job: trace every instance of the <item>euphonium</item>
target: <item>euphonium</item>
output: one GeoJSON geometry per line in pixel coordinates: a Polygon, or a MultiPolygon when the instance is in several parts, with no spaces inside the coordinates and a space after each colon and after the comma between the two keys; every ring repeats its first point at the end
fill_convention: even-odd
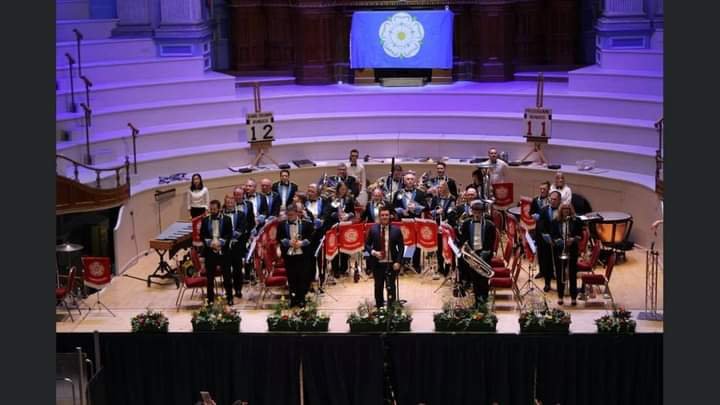
{"type": "Polygon", "coordinates": [[[472,250],[467,242],[461,247],[461,252],[463,259],[467,262],[470,267],[480,275],[484,277],[489,278],[493,277],[494,271],[491,265],[484,260],[472,250]]]}

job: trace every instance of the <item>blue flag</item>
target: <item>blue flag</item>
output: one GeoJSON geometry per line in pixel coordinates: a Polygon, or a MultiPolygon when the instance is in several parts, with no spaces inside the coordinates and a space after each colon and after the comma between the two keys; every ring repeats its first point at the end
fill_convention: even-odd
{"type": "Polygon", "coordinates": [[[350,58],[351,68],[439,68],[448,69],[452,68],[453,30],[453,14],[450,10],[422,11],[405,10],[407,11],[360,11],[353,14],[350,42],[350,58]]]}

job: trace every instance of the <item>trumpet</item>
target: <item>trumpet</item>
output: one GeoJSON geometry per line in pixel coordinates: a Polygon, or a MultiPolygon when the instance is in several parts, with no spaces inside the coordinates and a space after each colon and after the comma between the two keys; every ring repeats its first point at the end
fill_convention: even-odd
{"type": "Polygon", "coordinates": [[[484,260],[471,249],[468,242],[465,242],[461,249],[461,254],[463,258],[470,267],[476,272],[483,277],[490,278],[494,276],[494,271],[491,265],[484,260]]]}

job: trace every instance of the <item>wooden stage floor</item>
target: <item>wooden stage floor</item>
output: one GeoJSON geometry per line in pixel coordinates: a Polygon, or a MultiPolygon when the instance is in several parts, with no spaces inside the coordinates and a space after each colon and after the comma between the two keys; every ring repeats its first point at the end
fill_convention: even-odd
{"type": "MultiPolygon", "coordinates": [[[[185,295],[182,308],[178,311],[174,305],[178,292],[173,283],[147,287],[146,282],[123,275],[133,276],[145,279],[157,266],[157,255],[152,251],[148,256],[143,256],[121,276],[115,277],[110,285],[101,291],[101,300],[116,314],[115,318],[105,311],[83,309],[81,315],[74,311],[74,321],[70,320],[62,306],[57,307],[56,332],[122,332],[130,330],[130,318],[148,308],[163,311],[170,319],[170,332],[184,332],[192,330],[190,319],[194,310],[198,309],[202,302],[198,293],[191,300],[189,290],[185,295]]],[[[637,322],[637,332],[662,333],[663,322],[637,320],[638,313],[644,311],[645,293],[645,252],[637,249],[627,253],[627,259],[616,265],[611,280],[611,288],[617,304],[631,310],[637,322]]],[[[400,298],[405,300],[413,315],[412,332],[433,332],[433,314],[440,311],[444,301],[451,297],[451,283],[434,293],[442,281],[407,273],[400,278],[400,298]]],[[[320,310],[331,315],[330,333],[348,333],[347,316],[365,299],[373,300],[373,279],[362,279],[358,284],[346,277],[336,285],[326,287],[327,294],[320,296],[320,310]]],[[[242,319],[241,332],[267,332],[266,318],[277,298],[270,297],[263,300],[263,309],[256,309],[257,289],[247,284],[243,291],[243,300],[235,299],[235,307],[240,311],[242,319]]],[[[571,333],[595,333],[594,320],[607,313],[610,307],[609,299],[606,306],[602,293],[598,293],[596,298],[578,302],[577,307],[570,307],[570,300],[566,296],[564,309],[570,311],[572,316],[571,333]]],[[[518,317],[519,313],[515,308],[509,291],[499,291],[496,303],[496,313],[499,319],[497,330],[502,333],[519,333],[518,317]]],[[[658,310],[662,310],[663,290],[662,271],[659,273],[658,310]]],[[[557,296],[553,280],[553,290],[547,294],[548,302],[551,307],[556,307],[557,296]]],[[[519,285],[524,285],[528,274],[521,272],[519,285]]],[[[94,294],[84,301],[91,305],[97,300],[94,294]]],[[[604,272],[604,268],[596,267],[595,272],[604,272]]],[[[536,280],[538,286],[543,287],[543,280],[536,280]]]]}

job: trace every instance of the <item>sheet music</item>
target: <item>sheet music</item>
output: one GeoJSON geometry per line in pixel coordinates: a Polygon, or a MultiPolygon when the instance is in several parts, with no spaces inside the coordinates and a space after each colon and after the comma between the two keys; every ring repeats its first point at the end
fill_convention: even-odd
{"type": "Polygon", "coordinates": [[[535,243],[529,232],[525,232],[525,238],[534,256],[536,254],[537,250],[535,243]]]}

